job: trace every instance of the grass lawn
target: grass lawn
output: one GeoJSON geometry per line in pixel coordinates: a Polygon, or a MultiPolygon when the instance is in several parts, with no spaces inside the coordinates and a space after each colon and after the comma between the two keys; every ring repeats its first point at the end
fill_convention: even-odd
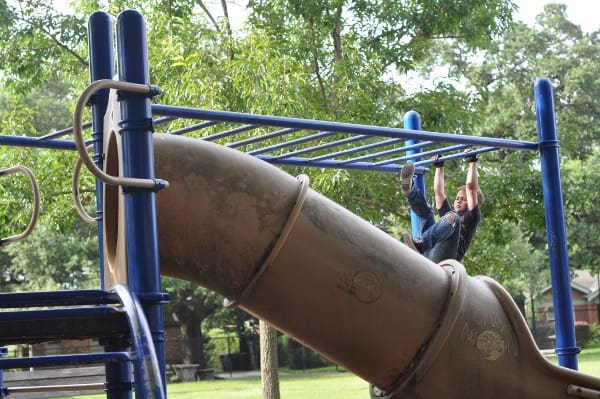
{"type": "MultiPolygon", "coordinates": [[[[317,374],[311,373],[288,375],[282,375],[280,379],[280,390],[282,398],[291,399],[317,399],[321,398],[334,399],[363,399],[369,397],[368,384],[349,372],[337,373],[317,374]]],[[[177,399],[182,391],[188,398],[199,399],[211,399],[215,398],[232,399],[262,399],[262,393],[260,379],[202,381],[194,383],[168,385],[168,397],[177,399]]]]}
{"type": "MultiPolygon", "coordinates": [[[[600,378],[600,346],[594,346],[583,349],[581,353],[577,356],[578,362],[578,370],[584,373],[592,375],[600,378]]],[[[558,360],[556,356],[551,356],[547,358],[554,363],[558,365],[558,360]]]]}
{"type": "MultiPolygon", "coordinates": [[[[319,369],[304,372],[298,371],[291,372],[286,370],[281,372],[280,385],[281,397],[287,399],[364,399],[369,397],[368,388],[368,383],[349,372],[341,372],[330,369],[319,369]]],[[[261,399],[262,395],[260,377],[254,377],[182,383],[175,383],[167,385],[167,398],[172,399],[261,399]]],[[[584,373],[600,377],[600,346],[584,349],[578,356],[579,370],[584,373]]],[[[106,395],[97,395],[75,396],[70,399],[105,399],[106,395]]],[[[551,362],[558,363],[556,356],[547,357],[551,362]]]]}
{"type": "MultiPolygon", "coordinates": [[[[368,383],[349,372],[309,372],[283,373],[280,378],[280,387],[281,397],[287,399],[362,399],[369,398],[368,383]]],[[[217,380],[182,383],[167,384],[167,398],[173,399],[262,399],[262,391],[260,377],[249,378],[217,380]]],[[[75,396],[70,399],[105,399],[105,394],[93,395],[75,396]]]]}
{"type": "Polygon", "coordinates": [[[587,348],[582,351],[578,356],[578,362],[579,370],[588,374],[600,377],[600,347],[595,347],[593,348],[587,348]]]}

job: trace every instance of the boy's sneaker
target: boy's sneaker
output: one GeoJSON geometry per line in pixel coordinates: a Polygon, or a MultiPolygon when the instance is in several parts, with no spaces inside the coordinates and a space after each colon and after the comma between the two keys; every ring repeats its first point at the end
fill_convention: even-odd
{"type": "Polygon", "coordinates": [[[415,251],[421,254],[424,252],[424,244],[422,240],[414,237],[413,238],[412,234],[404,230],[401,234],[403,240],[406,245],[415,251]]]}
{"type": "Polygon", "coordinates": [[[412,188],[414,173],[415,168],[413,163],[406,163],[402,168],[400,172],[401,184],[401,190],[404,196],[408,196],[412,188]]]}

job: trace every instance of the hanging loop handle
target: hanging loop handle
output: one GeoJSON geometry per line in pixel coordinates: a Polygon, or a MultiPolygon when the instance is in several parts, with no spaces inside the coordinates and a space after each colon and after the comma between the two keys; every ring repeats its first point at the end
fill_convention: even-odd
{"type": "Polygon", "coordinates": [[[117,81],[109,79],[103,79],[91,83],[81,94],[76,105],[73,117],[73,131],[75,144],[80,157],[82,161],[90,172],[96,177],[107,184],[117,186],[126,186],[153,190],[156,191],[168,187],[168,182],[158,179],[149,179],[111,176],[99,169],[87,152],[82,131],[82,116],[84,108],[90,99],[98,90],[107,89],[115,89],[120,90],[153,96],[160,93],[160,89],[154,86],[125,82],[117,81]]]}
{"type": "MultiPolygon", "coordinates": [[[[81,158],[78,158],[75,164],[74,169],[72,181],[72,193],[75,205],[75,208],[78,214],[86,223],[93,224],[97,224],[97,219],[89,215],[84,208],[81,199],[79,191],[79,179],[83,162],[81,158]]],[[[88,146],[86,150],[90,150],[93,146],[88,146]]]]}
{"type": "Polygon", "coordinates": [[[40,194],[38,185],[34,175],[31,170],[21,165],[17,165],[0,171],[0,177],[16,173],[24,173],[29,179],[32,188],[33,196],[33,210],[31,218],[27,227],[22,233],[4,238],[0,239],[0,245],[4,245],[25,239],[33,231],[39,217],[40,209],[40,194]]]}

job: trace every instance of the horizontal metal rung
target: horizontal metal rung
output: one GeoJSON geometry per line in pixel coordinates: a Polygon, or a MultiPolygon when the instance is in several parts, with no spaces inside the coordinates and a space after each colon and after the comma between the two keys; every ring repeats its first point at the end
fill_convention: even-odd
{"type": "Polygon", "coordinates": [[[77,384],[55,385],[29,386],[31,387],[9,387],[6,389],[8,394],[30,393],[47,392],[54,392],[75,391],[98,390],[105,390],[105,383],[90,383],[88,384],[77,384]]]}
{"type": "Polygon", "coordinates": [[[134,357],[128,352],[103,352],[101,353],[78,354],[68,355],[42,356],[37,357],[17,358],[0,359],[0,369],[8,369],[50,366],[88,364],[97,364],[115,362],[130,362],[134,357]]]}
{"type": "Polygon", "coordinates": [[[39,310],[0,312],[0,345],[43,342],[55,340],[68,339],[101,338],[120,337],[131,335],[127,318],[122,309],[106,306],[96,306],[98,307],[67,308],[39,310]]]}
{"type": "Polygon", "coordinates": [[[22,308],[29,307],[60,306],[93,305],[120,303],[118,297],[113,293],[100,290],[63,290],[61,291],[37,292],[3,293],[0,294],[0,308],[22,308]]]}
{"type": "Polygon", "coordinates": [[[101,317],[123,312],[119,308],[106,306],[91,306],[86,307],[57,308],[49,309],[43,309],[19,311],[12,311],[0,312],[0,322],[7,320],[12,322],[21,320],[40,319],[61,319],[66,318],[101,317]]]}

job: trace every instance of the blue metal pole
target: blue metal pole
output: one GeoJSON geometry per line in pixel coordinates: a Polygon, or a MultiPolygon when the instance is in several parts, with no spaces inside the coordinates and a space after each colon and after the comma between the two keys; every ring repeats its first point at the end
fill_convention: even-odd
{"type": "Polygon", "coordinates": [[[550,81],[544,77],[536,81],[534,89],[541,162],[541,168],[550,264],[555,319],[556,351],[560,365],[577,371],[577,358],[580,348],[576,346],[572,300],[571,296],[569,263],[567,246],[559,161],[559,155],[552,86],[550,81]]]}
{"type": "MultiPolygon", "coordinates": [[[[157,397],[165,397],[165,351],[164,347],[165,335],[160,301],[145,301],[145,299],[160,293],[160,268],[158,246],[158,234],[156,210],[156,192],[123,187],[125,198],[128,274],[130,290],[141,299],[152,335],[162,380],[162,394],[154,391],[161,387],[146,387],[157,397]]],[[[121,92],[121,129],[123,156],[123,171],[125,177],[154,178],[154,155],[152,137],[151,101],[147,96],[121,92]]],[[[142,84],[150,84],[146,31],[146,25],[142,15],[135,10],[125,10],[117,17],[117,43],[119,79],[123,81],[142,84]]]]}
{"type": "Polygon", "coordinates": [[[9,146],[24,147],[41,148],[65,150],[76,150],[75,143],[71,140],[60,140],[56,139],[48,140],[40,140],[36,137],[17,136],[5,135],[0,135],[0,146],[9,146]]]}
{"type": "MultiPolygon", "coordinates": [[[[91,82],[103,79],[112,79],[114,75],[114,54],[113,31],[113,22],[111,16],[103,12],[95,12],[89,17],[88,26],[88,37],[90,76],[91,82]]],[[[97,92],[90,101],[92,109],[92,135],[94,151],[94,159],[97,166],[103,170],[103,127],[104,117],[108,104],[109,90],[105,89],[97,92]]],[[[96,214],[98,221],[99,256],[101,272],[101,283],[104,284],[103,271],[103,225],[102,221],[103,211],[103,197],[102,182],[96,179],[96,214]]]]}
{"type": "MultiPolygon", "coordinates": [[[[90,76],[91,83],[101,79],[112,79],[115,73],[114,64],[113,18],[105,12],[95,12],[89,17],[88,26],[88,37],[90,76]]],[[[131,399],[131,364],[127,362],[110,362],[105,365],[106,379],[106,394],[108,399],[131,399]]],[[[98,91],[90,101],[92,108],[92,135],[94,150],[94,159],[97,166],[103,170],[103,141],[104,119],[108,104],[109,89],[98,91]]],[[[111,288],[104,286],[103,233],[103,183],[96,178],[96,214],[98,221],[98,235],[101,284],[103,289],[111,288]]],[[[104,346],[105,351],[110,352],[126,351],[129,345],[125,339],[116,338],[107,341],[104,346]]]]}
{"type": "MultiPolygon", "coordinates": [[[[0,369],[0,399],[1,399],[5,398],[7,390],[5,386],[4,385],[3,371],[4,370],[0,369]]],[[[7,347],[0,347],[0,358],[8,354],[8,350],[7,347]]]]}
{"type": "MultiPolygon", "coordinates": [[[[415,111],[411,110],[404,115],[404,128],[412,130],[421,130],[421,120],[419,114],[415,111]]],[[[411,213],[411,225],[412,235],[417,236],[419,233],[418,229],[419,223],[419,218],[411,208],[410,215],[411,213]]],[[[418,174],[415,179],[414,183],[416,186],[423,194],[426,197],[424,178],[423,174],[418,174]]],[[[416,148],[406,151],[406,155],[409,156],[423,152],[421,148],[416,148]]],[[[412,139],[405,142],[408,147],[418,143],[419,139],[412,139]]],[[[417,162],[421,160],[421,156],[413,159],[412,162],[417,162]]]]}

